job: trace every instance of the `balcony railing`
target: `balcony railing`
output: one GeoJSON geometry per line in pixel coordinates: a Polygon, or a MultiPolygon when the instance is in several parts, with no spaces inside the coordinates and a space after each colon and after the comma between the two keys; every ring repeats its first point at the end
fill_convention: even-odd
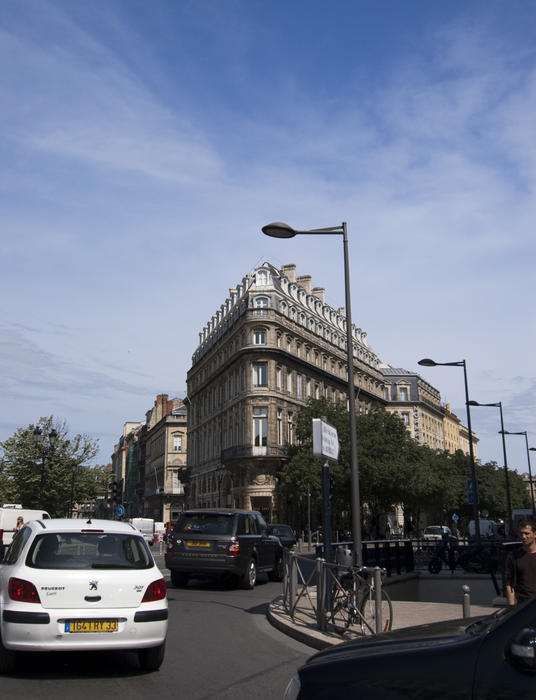
{"type": "Polygon", "coordinates": [[[243,445],[241,446],[235,446],[222,450],[221,457],[222,461],[225,462],[235,459],[246,458],[259,457],[286,458],[288,455],[288,448],[285,446],[272,446],[270,445],[262,447],[247,445],[243,445]]]}

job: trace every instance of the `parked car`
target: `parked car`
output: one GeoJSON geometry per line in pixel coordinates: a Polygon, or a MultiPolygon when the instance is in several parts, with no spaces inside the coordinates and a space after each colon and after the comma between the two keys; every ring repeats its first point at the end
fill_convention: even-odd
{"type": "Polygon", "coordinates": [[[267,525],[260,513],[256,511],[232,509],[194,509],[183,512],[176,522],[169,538],[165,560],[166,566],[170,571],[172,583],[176,586],[185,586],[190,576],[225,576],[245,589],[254,589],[258,572],[267,572],[272,580],[279,581],[283,579],[282,545],[277,537],[269,534],[267,525]]]}
{"type": "Polygon", "coordinates": [[[0,568],[0,673],[12,671],[18,651],[80,651],[132,649],[137,651],[140,665],[145,670],[157,670],[164,659],[168,612],[165,581],[140,533],[128,523],[116,521],[74,519],[50,519],[30,522],[17,532],[0,568]]]}
{"type": "Polygon", "coordinates": [[[457,540],[457,536],[453,535],[449,527],[441,525],[431,525],[426,527],[423,532],[423,539],[428,542],[435,542],[443,540],[457,540]]]}
{"type": "Polygon", "coordinates": [[[275,523],[268,525],[268,530],[269,534],[273,535],[279,538],[283,546],[290,549],[296,544],[296,535],[293,529],[288,525],[275,523]]]}
{"type": "Polygon", "coordinates": [[[351,698],[390,700],[404,699],[435,700],[439,698],[455,698],[459,700],[475,700],[479,698],[515,698],[519,700],[531,700],[535,697],[536,677],[536,598],[521,606],[504,608],[490,616],[454,621],[447,621],[403,629],[333,646],[311,657],[289,683],[284,696],[285,700],[339,700],[351,698]]]}

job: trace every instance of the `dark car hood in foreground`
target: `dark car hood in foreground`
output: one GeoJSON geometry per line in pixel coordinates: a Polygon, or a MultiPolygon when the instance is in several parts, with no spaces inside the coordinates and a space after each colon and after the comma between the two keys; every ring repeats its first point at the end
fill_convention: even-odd
{"type": "Polygon", "coordinates": [[[322,663],[346,657],[360,657],[369,655],[382,654],[415,648],[421,648],[429,645],[437,646],[443,644],[450,644],[460,638],[466,638],[466,630],[469,625],[480,620],[488,619],[488,615],[478,617],[437,622],[401,629],[369,637],[365,637],[328,648],[311,657],[306,664],[322,663]]]}

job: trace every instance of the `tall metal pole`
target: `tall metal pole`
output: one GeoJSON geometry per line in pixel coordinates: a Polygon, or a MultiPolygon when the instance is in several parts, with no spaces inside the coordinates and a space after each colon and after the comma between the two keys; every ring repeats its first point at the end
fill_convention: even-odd
{"type": "Polygon", "coordinates": [[[473,514],[475,526],[475,538],[478,545],[481,541],[478,505],[479,500],[474,453],[473,440],[470,411],[469,397],[466,364],[465,360],[462,361],[464,375],[464,379],[466,402],[466,408],[469,437],[469,451],[471,472],[472,484],[473,506],[473,514]]]}
{"type": "Polygon", "coordinates": [[[531,467],[530,454],[528,440],[527,431],[524,431],[524,433],[526,444],[527,456],[529,472],[529,482],[530,486],[532,509],[532,513],[534,519],[536,516],[535,502],[534,495],[533,484],[531,467]]]}
{"type": "Polygon", "coordinates": [[[510,489],[508,472],[507,457],[505,436],[502,406],[502,402],[498,402],[500,412],[501,428],[501,433],[503,449],[504,468],[507,512],[507,521],[508,525],[507,534],[510,534],[512,530],[512,513],[510,489]]]}
{"type": "Polygon", "coordinates": [[[354,566],[362,566],[362,541],[360,497],[357,445],[357,435],[354,376],[352,326],[350,291],[350,281],[348,247],[347,232],[347,224],[343,221],[343,236],[345,283],[345,296],[347,331],[347,356],[348,392],[350,423],[350,446],[351,468],[352,498],[352,518],[353,550],[354,566]]]}
{"type": "Polygon", "coordinates": [[[262,227],[262,231],[266,235],[277,238],[291,238],[298,234],[309,235],[343,235],[345,286],[345,297],[347,332],[348,399],[349,403],[350,425],[351,476],[352,490],[352,521],[353,543],[353,565],[361,566],[362,558],[361,515],[357,445],[353,352],[349,265],[347,231],[347,223],[343,222],[341,226],[307,230],[297,230],[282,222],[275,222],[262,227]]]}

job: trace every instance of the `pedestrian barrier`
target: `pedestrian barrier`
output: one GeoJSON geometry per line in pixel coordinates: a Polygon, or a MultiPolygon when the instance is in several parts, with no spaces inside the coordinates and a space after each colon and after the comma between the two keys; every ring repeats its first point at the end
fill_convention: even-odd
{"type": "MultiPolygon", "coordinates": [[[[287,612],[294,623],[298,620],[305,624],[311,624],[322,632],[327,632],[330,626],[332,593],[334,586],[341,586],[341,578],[346,574],[354,575],[355,571],[352,567],[342,565],[338,563],[329,563],[319,556],[313,560],[309,557],[285,549],[284,556],[284,569],[283,592],[284,604],[287,612]]],[[[362,624],[360,630],[355,628],[347,631],[357,633],[369,633],[373,631],[381,631],[382,627],[381,607],[382,597],[381,572],[380,567],[367,567],[374,575],[374,594],[376,605],[375,630],[369,624],[366,632],[362,624]]]]}

